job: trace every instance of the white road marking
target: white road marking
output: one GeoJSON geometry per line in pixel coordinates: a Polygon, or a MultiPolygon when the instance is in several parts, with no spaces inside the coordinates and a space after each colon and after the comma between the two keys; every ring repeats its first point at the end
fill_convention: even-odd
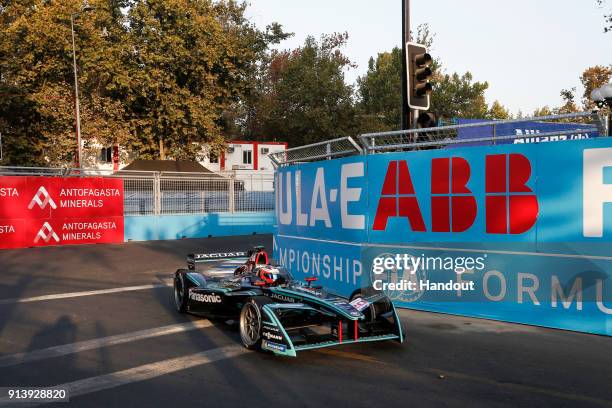
{"type": "Polygon", "coordinates": [[[159,283],[135,286],[122,287],[78,292],[73,292],[57,294],[44,295],[26,298],[20,298],[0,299],[0,305],[6,304],[23,303],[41,301],[61,299],[96,295],[132,291],[144,290],[158,288],[168,287],[171,282],[167,282],[163,283],[159,283]]]}
{"type": "Polygon", "coordinates": [[[0,367],[5,367],[67,355],[84,351],[102,348],[146,339],[198,329],[212,326],[211,322],[207,320],[199,320],[197,321],[171,325],[128,333],[116,335],[57,346],[20,353],[13,354],[0,357],[0,367]]]}
{"type": "MultiPolygon", "coordinates": [[[[83,379],[58,385],[53,388],[66,389],[71,399],[76,397],[133,383],[147,380],[168,374],[198,366],[209,364],[214,362],[239,356],[248,352],[243,346],[232,345],[205,351],[181,357],[169,359],[103,375],[83,379]]],[[[0,398],[0,406],[14,406],[15,402],[5,397],[0,398]]]]}

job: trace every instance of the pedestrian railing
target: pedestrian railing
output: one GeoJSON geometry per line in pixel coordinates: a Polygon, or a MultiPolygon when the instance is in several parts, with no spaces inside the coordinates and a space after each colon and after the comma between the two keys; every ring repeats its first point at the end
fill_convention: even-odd
{"type": "Polygon", "coordinates": [[[399,151],[478,145],[490,145],[512,143],[537,143],[547,141],[560,141],[594,137],[604,134],[603,122],[597,113],[587,112],[508,120],[482,121],[440,127],[364,134],[359,136],[359,140],[367,153],[401,150],[399,151]]]}
{"type": "Polygon", "coordinates": [[[335,139],[293,148],[269,154],[269,156],[276,166],[287,164],[291,164],[303,162],[320,160],[353,155],[363,153],[361,146],[351,137],[343,137],[335,139]]]}
{"type": "Polygon", "coordinates": [[[446,126],[361,134],[356,138],[346,137],[293,148],[283,152],[276,152],[269,155],[276,166],[280,166],[313,161],[326,160],[337,157],[364,154],[373,154],[392,151],[405,151],[429,149],[447,149],[466,146],[552,142],[558,142],[604,136],[607,134],[605,120],[599,113],[595,111],[506,120],[483,121],[469,120],[461,120],[458,124],[446,126]]]}

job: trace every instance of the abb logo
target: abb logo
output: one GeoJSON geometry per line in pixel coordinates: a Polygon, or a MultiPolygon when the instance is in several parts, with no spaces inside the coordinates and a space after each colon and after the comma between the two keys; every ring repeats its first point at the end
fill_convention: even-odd
{"type": "Polygon", "coordinates": [[[487,155],[486,160],[486,232],[497,234],[520,234],[526,232],[535,224],[538,214],[538,204],[537,197],[526,184],[531,176],[531,165],[528,159],[520,154],[487,155]]]}
{"type": "MultiPolygon", "coordinates": [[[[486,232],[493,234],[520,234],[526,232],[535,224],[538,213],[538,204],[536,196],[526,184],[531,175],[531,165],[528,159],[520,154],[499,154],[486,156],[485,182],[486,232]]],[[[469,163],[461,157],[431,159],[431,232],[462,232],[467,230],[475,223],[478,207],[473,192],[467,187],[471,174],[469,163]]],[[[389,162],[379,201],[372,230],[385,230],[389,218],[400,217],[407,219],[413,231],[425,232],[426,228],[407,163],[405,160],[389,162]]]]}

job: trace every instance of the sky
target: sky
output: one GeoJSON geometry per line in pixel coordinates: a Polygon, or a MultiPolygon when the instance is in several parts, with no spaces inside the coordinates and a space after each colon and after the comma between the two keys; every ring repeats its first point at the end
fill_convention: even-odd
{"type": "MultiPolygon", "coordinates": [[[[411,0],[411,25],[414,30],[419,23],[427,23],[436,35],[431,55],[441,60],[444,69],[449,73],[470,71],[476,81],[486,81],[490,84],[486,96],[489,103],[498,100],[514,113],[530,114],[537,108],[546,105],[553,107],[561,105],[560,89],[576,87],[578,103],[583,93],[578,76],[590,65],[612,65],[612,33],[603,33],[603,14],[609,13],[612,8],[612,0],[602,8],[593,0],[411,0]]],[[[286,31],[295,33],[294,37],[282,42],[277,48],[285,49],[299,47],[308,35],[319,37],[322,33],[349,32],[349,41],[343,51],[358,67],[346,72],[346,80],[351,83],[366,72],[369,58],[380,52],[389,50],[401,44],[401,0],[250,0],[247,16],[261,28],[274,21],[283,25],[286,31]]]]}

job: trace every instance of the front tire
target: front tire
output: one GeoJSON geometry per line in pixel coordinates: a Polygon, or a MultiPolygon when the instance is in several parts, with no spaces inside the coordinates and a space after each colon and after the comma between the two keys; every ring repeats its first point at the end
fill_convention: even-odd
{"type": "Polygon", "coordinates": [[[175,304],[176,308],[179,313],[187,313],[187,306],[188,290],[185,284],[185,279],[184,274],[179,271],[177,271],[175,275],[174,282],[174,296],[175,304]]]}
{"type": "Polygon", "coordinates": [[[252,298],[243,305],[239,319],[239,330],[241,339],[244,346],[250,350],[259,350],[261,347],[261,331],[263,311],[262,308],[266,303],[271,303],[268,298],[252,298]]]}

